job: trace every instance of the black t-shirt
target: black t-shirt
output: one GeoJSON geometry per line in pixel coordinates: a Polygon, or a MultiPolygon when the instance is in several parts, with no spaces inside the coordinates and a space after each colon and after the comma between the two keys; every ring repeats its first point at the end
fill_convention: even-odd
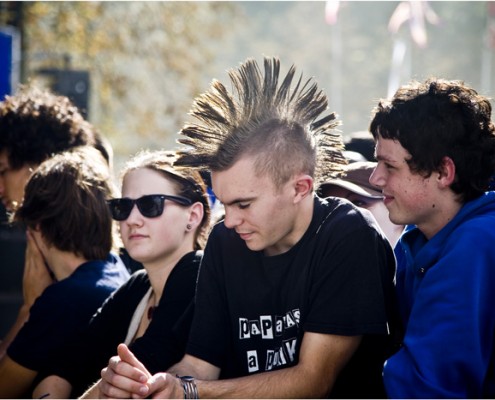
{"type": "Polygon", "coordinates": [[[337,381],[331,395],[341,397],[384,397],[381,373],[389,339],[389,324],[391,320],[389,305],[394,302],[393,285],[395,262],[392,250],[388,242],[376,227],[376,222],[368,211],[358,209],[347,201],[333,198],[323,200],[315,197],[313,219],[305,234],[295,246],[283,254],[271,257],[249,250],[242,239],[232,230],[225,227],[223,223],[216,225],[209,238],[199,276],[195,312],[187,353],[220,367],[223,378],[244,376],[250,374],[284,368],[297,364],[302,337],[305,331],[339,335],[365,335],[360,347],[337,381]]]}
{"type": "MultiPolygon", "coordinates": [[[[68,356],[57,367],[44,372],[44,376],[53,375],[61,376],[72,384],[73,388],[71,397],[79,396],[93,383],[100,378],[100,370],[107,365],[110,357],[116,354],[116,347],[125,340],[130,323],[136,308],[150,287],[147,272],[143,269],[135,272],[126,283],[108,298],[92,319],[86,332],[66,348],[68,356]]],[[[152,374],[166,370],[181,359],[184,354],[193,312],[193,299],[195,294],[197,277],[202,252],[192,252],[184,255],[171,272],[163,290],[163,294],[145,333],[130,344],[129,348],[152,374]]]]}

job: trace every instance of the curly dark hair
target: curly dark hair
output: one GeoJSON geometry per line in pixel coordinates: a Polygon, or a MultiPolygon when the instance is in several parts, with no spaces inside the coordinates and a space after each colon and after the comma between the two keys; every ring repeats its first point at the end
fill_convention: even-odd
{"type": "Polygon", "coordinates": [[[56,95],[48,91],[32,86],[22,86],[15,95],[6,97],[0,104],[0,151],[6,150],[11,168],[18,169],[27,164],[33,164],[37,165],[53,155],[77,146],[86,145],[94,146],[98,144],[96,138],[98,134],[92,125],[82,117],[78,109],[67,97],[56,95]]]}
{"type": "Polygon", "coordinates": [[[495,128],[491,118],[491,105],[488,98],[480,95],[461,81],[430,78],[423,83],[415,81],[400,88],[390,100],[381,100],[375,109],[370,126],[370,131],[375,139],[379,136],[385,139],[397,140],[412,156],[407,162],[412,171],[428,176],[440,168],[444,157],[451,157],[456,167],[456,178],[450,188],[460,196],[462,201],[466,202],[480,196],[489,188],[490,181],[495,172],[495,128]]]}
{"type": "Polygon", "coordinates": [[[334,129],[340,124],[333,112],[322,117],[328,106],[327,96],[317,87],[316,83],[311,77],[303,82],[302,75],[295,80],[296,69],[292,65],[284,78],[280,77],[280,61],[276,58],[264,57],[264,75],[255,60],[248,58],[239,68],[228,71],[234,91],[231,95],[220,81],[214,80],[209,91],[195,99],[191,113],[199,122],[187,124],[181,129],[179,143],[189,146],[181,154],[176,164],[190,166],[217,171],[228,169],[245,154],[256,156],[255,169],[258,174],[268,174],[277,186],[283,184],[295,173],[303,172],[314,177],[316,182],[330,179],[340,174],[346,162],[343,152],[343,143],[341,134],[334,129]]]}

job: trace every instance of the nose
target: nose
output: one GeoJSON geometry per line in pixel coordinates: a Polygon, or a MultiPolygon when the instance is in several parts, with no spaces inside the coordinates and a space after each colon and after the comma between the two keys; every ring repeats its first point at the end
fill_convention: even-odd
{"type": "Polygon", "coordinates": [[[125,222],[129,225],[141,225],[143,222],[143,217],[138,209],[136,204],[133,204],[133,206],[129,215],[125,222]]]}
{"type": "Polygon", "coordinates": [[[369,179],[370,184],[377,187],[382,188],[385,186],[386,179],[384,174],[382,171],[383,167],[379,164],[378,164],[373,171],[370,176],[369,179]]]}
{"type": "Polygon", "coordinates": [[[230,207],[225,207],[225,209],[224,224],[227,228],[232,229],[241,224],[241,219],[239,215],[230,207]]]}

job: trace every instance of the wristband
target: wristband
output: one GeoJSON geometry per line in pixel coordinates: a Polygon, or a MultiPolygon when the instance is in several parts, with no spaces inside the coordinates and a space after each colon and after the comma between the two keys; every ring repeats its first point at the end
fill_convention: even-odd
{"type": "Polygon", "coordinates": [[[199,399],[196,383],[193,376],[182,376],[176,375],[180,380],[183,387],[184,393],[184,399],[199,399]]]}

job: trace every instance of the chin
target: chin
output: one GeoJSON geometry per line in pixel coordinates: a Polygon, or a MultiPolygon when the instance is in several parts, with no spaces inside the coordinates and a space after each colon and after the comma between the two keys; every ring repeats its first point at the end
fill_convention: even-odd
{"type": "Polygon", "coordinates": [[[389,214],[389,218],[390,222],[391,222],[396,225],[406,225],[411,223],[409,222],[407,222],[406,223],[405,218],[400,218],[400,216],[396,216],[389,214]]]}
{"type": "Polygon", "coordinates": [[[252,251],[260,251],[264,250],[265,246],[257,242],[251,241],[246,241],[246,246],[252,251]]]}
{"type": "Polygon", "coordinates": [[[132,248],[127,250],[131,258],[138,262],[142,263],[146,261],[149,256],[149,254],[145,251],[139,251],[141,250],[134,248],[135,249],[132,248]]]}

